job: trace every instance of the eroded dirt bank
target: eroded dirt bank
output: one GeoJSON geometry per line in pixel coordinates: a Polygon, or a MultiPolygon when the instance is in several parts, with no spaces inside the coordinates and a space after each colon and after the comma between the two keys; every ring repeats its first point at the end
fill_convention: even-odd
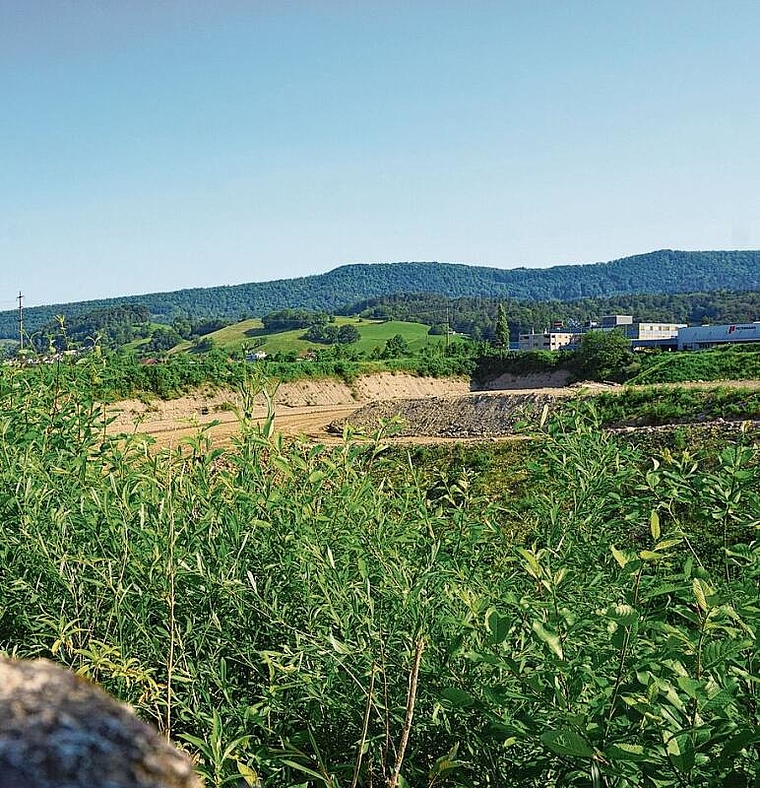
{"type": "MultiPolygon", "coordinates": [[[[280,384],[274,393],[275,429],[289,435],[303,434],[314,437],[326,437],[326,425],[346,416],[363,405],[375,400],[421,399],[462,395],[470,391],[470,382],[463,378],[425,378],[402,373],[382,373],[360,378],[350,385],[337,379],[310,379],[280,384]]],[[[110,406],[109,413],[114,420],[109,429],[112,433],[137,432],[155,437],[163,445],[171,446],[182,438],[196,433],[199,427],[213,424],[209,431],[216,441],[227,441],[238,429],[239,422],[236,410],[242,407],[241,394],[231,390],[201,391],[171,400],[154,399],[148,402],[137,399],[124,400],[110,406]]],[[[263,419],[266,413],[263,397],[258,397],[252,416],[263,419]]]]}
{"type": "MultiPolygon", "coordinates": [[[[488,386],[512,384],[510,388],[471,392],[469,380],[459,378],[422,378],[407,374],[384,373],[360,378],[351,385],[335,379],[305,380],[280,385],[275,392],[275,429],[286,435],[300,435],[321,440],[337,440],[346,419],[355,428],[371,434],[382,421],[400,419],[403,425],[398,437],[423,441],[481,439],[513,434],[518,421],[537,419],[544,406],[550,407],[560,398],[576,395],[581,391],[616,388],[599,384],[588,384],[560,387],[555,376],[531,376],[532,389],[516,386],[513,379],[499,378],[488,386]]],[[[236,410],[242,407],[240,394],[233,391],[197,392],[169,401],[128,400],[113,404],[109,410],[114,420],[109,428],[112,433],[140,433],[154,437],[159,446],[171,447],[205,427],[216,444],[228,442],[240,429],[236,410]]],[[[261,396],[250,414],[262,421],[267,413],[261,396]]],[[[729,385],[759,388],[759,381],[738,381],[729,385]]],[[[729,383],[682,384],[688,387],[718,387],[729,383]]]]}

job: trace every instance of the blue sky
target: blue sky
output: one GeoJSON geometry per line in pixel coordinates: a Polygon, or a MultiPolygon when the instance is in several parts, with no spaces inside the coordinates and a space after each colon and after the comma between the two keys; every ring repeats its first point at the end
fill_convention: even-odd
{"type": "Polygon", "coordinates": [[[664,247],[687,249],[760,248],[760,4],[752,2],[445,2],[278,2],[98,0],[0,0],[0,309],[11,308],[18,289],[24,289],[28,305],[306,275],[351,262],[434,260],[511,267],[599,261],[664,247]]]}

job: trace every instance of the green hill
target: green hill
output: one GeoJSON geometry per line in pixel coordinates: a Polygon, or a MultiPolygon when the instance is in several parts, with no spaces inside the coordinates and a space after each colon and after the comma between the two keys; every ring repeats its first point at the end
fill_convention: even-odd
{"type": "MultiPolygon", "coordinates": [[[[662,250],[608,262],[585,265],[566,265],[540,269],[515,268],[509,270],[432,262],[346,265],[324,274],[284,280],[200,289],[189,289],[112,299],[30,308],[25,311],[25,324],[31,334],[59,314],[74,316],[99,308],[136,302],[147,308],[154,320],[169,323],[174,316],[183,315],[195,319],[214,317],[237,320],[245,316],[255,317],[286,306],[335,311],[347,304],[395,293],[433,293],[451,297],[472,296],[542,300],[553,299],[565,300],[633,293],[668,293],[715,289],[760,290],[760,251],[725,251],[691,252],[662,250]]],[[[16,312],[0,312],[0,337],[13,338],[17,332],[16,312]]]]}
{"type": "MultiPolygon", "coordinates": [[[[302,353],[326,348],[330,346],[301,339],[305,332],[303,328],[284,331],[266,331],[259,319],[251,319],[231,325],[209,334],[203,338],[212,340],[214,346],[229,352],[241,352],[245,349],[263,351],[270,355],[278,353],[302,353]]],[[[402,335],[412,351],[417,351],[429,344],[437,344],[445,341],[445,336],[432,336],[428,334],[429,326],[421,323],[413,322],[372,320],[343,317],[337,317],[335,321],[337,326],[354,325],[360,334],[360,339],[347,347],[370,354],[377,347],[382,348],[387,340],[396,335],[402,335]]],[[[192,343],[186,342],[174,348],[173,353],[192,349],[192,343]]],[[[464,341],[459,338],[453,338],[453,341],[464,341]]]]}

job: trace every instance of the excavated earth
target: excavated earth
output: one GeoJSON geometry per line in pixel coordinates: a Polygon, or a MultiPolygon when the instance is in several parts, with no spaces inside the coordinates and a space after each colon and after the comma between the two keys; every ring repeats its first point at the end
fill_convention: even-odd
{"type": "MultiPolygon", "coordinates": [[[[492,381],[480,391],[471,391],[471,382],[462,378],[424,378],[402,373],[383,373],[359,378],[350,384],[334,379],[305,380],[282,384],[272,392],[275,431],[321,441],[338,441],[347,423],[355,431],[371,434],[386,422],[395,422],[391,432],[400,440],[421,442],[502,438],[514,436],[520,424],[540,419],[545,408],[550,412],[560,399],[586,392],[617,388],[602,384],[566,385],[566,378],[556,375],[515,378],[506,376],[492,381]]],[[[240,430],[240,412],[256,420],[263,420],[268,415],[263,395],[247,405],[239,392],[229,390],[201,391],[172,400],[127,400],[109,405],[110,433],[137,433],[151,437],[158,447],[173,447],[204,429],[215,445],[229,443],[240,430]]],[[[759,381],[724,382],[711,384],[681,384],[689,387],[729,385],[759,388],[759,381]]]]}
{"type": "Polygon", "coordinates": [[[332,433],[342,433],[346,422],[357,431],[369,433],[388,423],[392,424],[392,434],[399,437],[480,438],[491,438],[514,434],[522,423],[529,423],[539,419],[544,410],[550,411],[559,397],[573,396],[573,390],[557,392],[506,393],[484,392],[460,396],[432,397],[425,399],[409,399],[392,402],[386,401],[373,402],[357,410],[345,419],[334,422],[327,427],[332,433]]]}

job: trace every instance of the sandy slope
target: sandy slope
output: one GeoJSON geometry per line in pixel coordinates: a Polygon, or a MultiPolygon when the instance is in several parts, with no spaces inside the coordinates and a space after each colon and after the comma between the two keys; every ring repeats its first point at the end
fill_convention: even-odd
{"type": "MultiPolygon", "coordinates": [[[[423,378],[403,373],[382,373],[360,378],[350,386],[342,381],[331,379],[305,380],[281,384],[275,392],[275,428],[288,435],[325,436],[325,427],[337,419],[343,418],[362,405],[375,400],[411,399],[462,395],[470,391],[469,381],[462,378],[423,378]]],[[[182,438],[195,434],[199,426],[219,422],[209,430],[215,441],[226,441],[238,430],[238,418],[234,409],[242,407],[240,394],[230,390],[213,392],[201,392],[166,401],[154,400],[148,403],[135,399],[121,401],[110,407],[110,415],[114,418],[110,432],[137,432],[155,437],[161,445],[173,446],[182,438]]],[[[263,418],[266,412],[261,396],[252,415],[263,418]]]]}
{"type": "MultiPolygon", "coordinates": [[[[567,387],[566,380],[555,375],[532,375],[528,380],[503,376],[488,386],[489,393],[471,393],[469,380],[459,378],[422,378],[403,373],[382,373],[360,378],[352,386],[335,379],[306,380],[281,384],[275,393],[275,429],[287,435],[302,435],[323,440],[337,440],[325,431],[329,424],[340,421],[368,403],[378,403],[384,417],[392,417],[394,409],[393,400],[419,401],[419,405],[399,405],[398,410],[419,407],[441,411],[438,421],[454,409],[458,414],[470,399],[477,400],[472,407],[502,407],[497,403],[487,403],[489,396],[510,395],[519,400],[526,396],[552,398],[577,393],[580,388],[599,390],[612,387],[599,384],[567,387]]],[[[173,447],[182,439],[196,434],[200,426],[209,425],[209,433],[216,444],[228,442],[240,427],[236,410],[242,406],[239,393],[227,391],[193,393],[170,401],[154,400],[147,404],[138,400],[127,400],[111,405],[110,413],[114,420],[109,429],[113,433],[139,433],[153,436],[159,446],[173,447]]],[[[251,415],[262,420],[266,414],[263,398],[259,399],[251,415]]],[[[729,382],[680,384],[690,387],[713,387],[730,383],[729,382]]],[[[759,381],[738,381],[729,384],[754,388],[760,386],[759,381]]],[[[483,418],[485,424],[493,417],[487,413],[483,418]]]]}

